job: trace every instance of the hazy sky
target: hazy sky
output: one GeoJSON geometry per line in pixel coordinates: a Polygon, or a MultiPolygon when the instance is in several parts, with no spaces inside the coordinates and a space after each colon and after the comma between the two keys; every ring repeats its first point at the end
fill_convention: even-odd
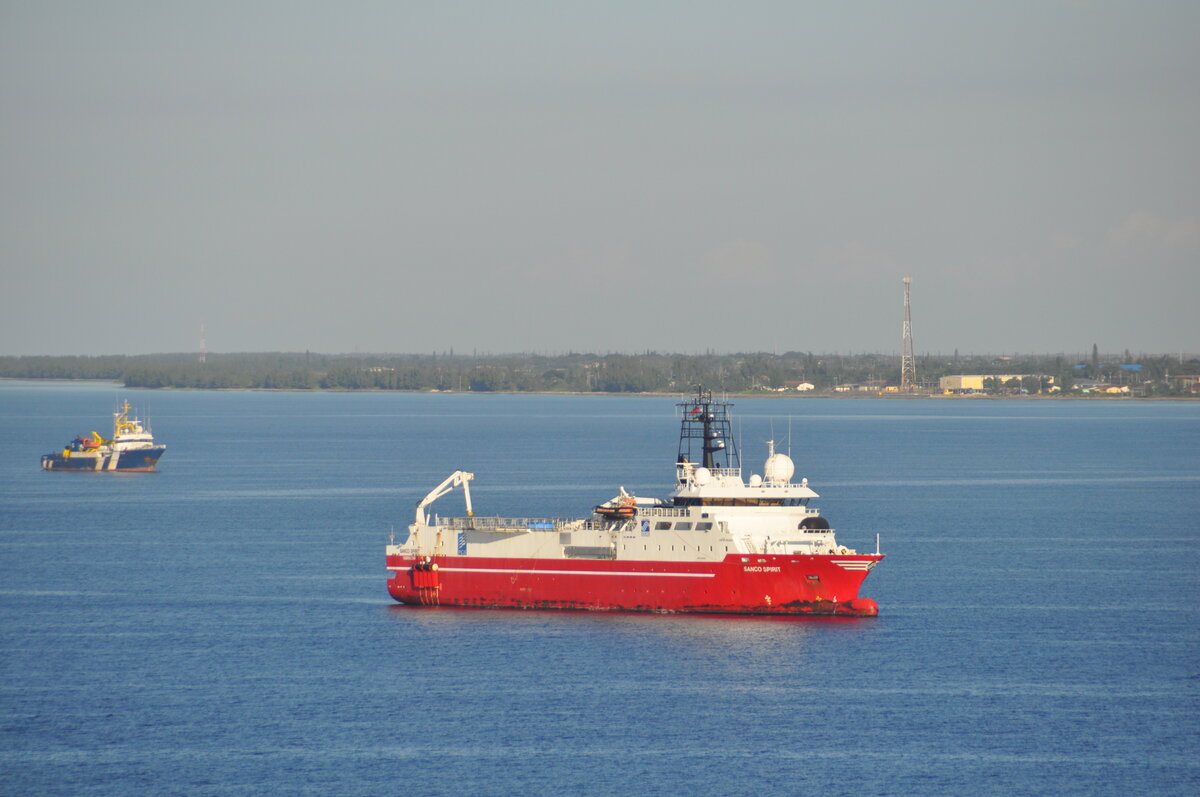
{"type": "Polygon", "coordinates": [[[911,274],[916,352],[987,352],[1200,352],[1200,2],[561,2],[77,2],[0,0],[0,354],[137,353],[196,350],[204,321],[209,351],[513,352],[900,351],[903,275],[911,274]]]}

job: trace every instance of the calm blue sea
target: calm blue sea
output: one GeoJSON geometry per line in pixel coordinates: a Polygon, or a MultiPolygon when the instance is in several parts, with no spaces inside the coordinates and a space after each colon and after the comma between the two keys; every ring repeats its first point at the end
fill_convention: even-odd
{"type": "MultiPolygon", "coordinates": [[[[454,469],[472,470],[476,514],[582,514],[623,487],[645,496],[667,494],[678,437],[673,398],[128,391],[107,384],[0,382],[0,792],[7,794],[335,794],[339,795],[1196,794],[1200,767],[1200,403],[947,400],[739,399],[734,408],[748,471],[760,472],[768,438],[789,450],[845,544],[889,554],[864,585],[882,613],[870,620],[785,620],[405,608],[387,598],[383,546],[410,521],[416,500],[454,469]],[[67,474],[41,472],[38,458],[83,431],[110,431],[111,410],[122,397],[148,413],[167,451],[154,474],[67,474]]],[[[462,512],[461,494],[435,505],[443,515],[462,512]]]]}

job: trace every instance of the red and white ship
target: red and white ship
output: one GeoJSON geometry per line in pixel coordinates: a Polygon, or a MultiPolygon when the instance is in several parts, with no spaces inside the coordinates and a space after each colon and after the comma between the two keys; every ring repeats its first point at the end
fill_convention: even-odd
{"type": "Polygon", "coordinates": [[[419,502],[406,539],[387,546],[388,589],[393,599],[411,605],[501,608],[819,616],[877,616],[877,603],[858,594],[861,583],[884,556],[877,552],[865,555],[838,544],[827,520],[809,502],[817,496],[805,479],[792,483],[793,461],[770,444],[763,472],[743,481],[738,452],[732,441],[729,407],[703,391],[681,404],[682,422],[674,490],[668,500],[639,498],[620,490],[620,495],[596,507],[587,519],[476,517],[472,511],[469,486],[474,474],[457,470],[419,502]],[[458,486],[464,491],[467,517],[438,518],[425,513],[430,504],[458,486]]]}

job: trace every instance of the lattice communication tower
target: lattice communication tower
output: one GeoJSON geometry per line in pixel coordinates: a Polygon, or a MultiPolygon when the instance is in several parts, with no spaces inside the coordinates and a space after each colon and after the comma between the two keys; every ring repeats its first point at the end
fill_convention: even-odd
{"type": "Polygon", "coordinates": [[[910,293],[911,279],[908,275],[903,278],[904,292],[904,299],[903,304],[904,312],[902,336],[902,343],[901,382],[900,387],[901,391],[911,391],[916,390],[917,386],[911,327],[910,300],[910,293]]]}

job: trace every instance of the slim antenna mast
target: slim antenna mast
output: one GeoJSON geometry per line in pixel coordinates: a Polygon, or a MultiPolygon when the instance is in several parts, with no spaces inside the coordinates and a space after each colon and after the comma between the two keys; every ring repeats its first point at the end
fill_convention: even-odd
{"type": "Polygon", "coordinates": [[[916,377],[911,328],[910,299],[910,290],[911,280],[910,276],[905,276],[902,281],[904,286],[903,308],[904,312],[902,336],[901,369],[900,392],[908,392],[916,390],[916,377]]]}

